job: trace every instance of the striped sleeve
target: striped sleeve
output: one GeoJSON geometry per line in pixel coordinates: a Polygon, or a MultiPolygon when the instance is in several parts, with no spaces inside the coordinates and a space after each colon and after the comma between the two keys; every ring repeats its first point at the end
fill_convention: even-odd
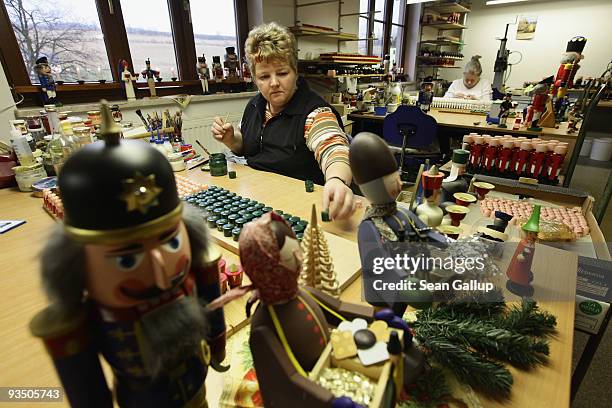
{"type": "Polygon", "coordinates": [[[335,115],[330,108],[326,107],[316,109],[309,114],[306,119],[304,132],[307,146],[313,152],[318,163],[324,174],[330,165],[337,162],[343,162],[349,165],[348,155],[349,149],[348,139],[339,124],[335,115]]]}

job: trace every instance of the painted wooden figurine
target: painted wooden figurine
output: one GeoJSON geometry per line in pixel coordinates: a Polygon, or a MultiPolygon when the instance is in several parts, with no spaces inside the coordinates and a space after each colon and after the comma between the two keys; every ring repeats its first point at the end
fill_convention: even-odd
{"type": "Polygon", "coordinates": [[[150,91],[150,95],[152,98],[157,97],[156,92],[155,83],[155,79],[160,79],[160,72],[151,68],[150,58],[145,61],[146,66],[145,70],[142,71],[141,74],[147,81],[148,86],[150,91]]]}
{"type": "Polygon", "coordinates": [[[202,57],[198,57],[198,67],[197,65],[200,80],[202,85],[203,92],[204,96],[209,94],[209,89],[208,82],[210,79],[210,70],[207,65],[205,56],[203,53],[202,57]]]}
{"type": "Polygon", "coordinates": [[[230,80],[235,80],[238,76],[239,63],[237,54],[235,52],[235,47],[226,47],[226,52],[224,62],[224,67],[226,71],[226,78],[230,80]]]}
{"type": "MultiPolygon", "coordinates": [[[[406,323],[389,310],[376,316],[371,307],[346,303],[313,288],[298,286],[298,279],[302,265],[302,253],[294,232],[283,218],[272,211],[244,226],[239,239],[240,256],[243,267],[250,279],[257,298],[260,302],[251,319],[250,347],[261,393],[266,407],[316,408],[321,407],[359,407],[353,401],[345,397],[336,397],[327,389],[310,379],[308,374],[314,367],[328,343],[333,341],[329,326],[345,325],[357,317],[371,322],[376,318],[384,321],[393,327],[403,328],[408,334],[406,323]]],[[[401,365],[397,365],[394,372],[398,376],[400,386],[414,382],[421,374],[424,368],[423,354],[414,347],[410,341],[403,347],[405,351],[401,365]]],[[[390,392],[387,407],[393,406],[395,392],[390,392]]],[[[252,305],[252,300],[247,303],[247,313],[252,305]]]]}
{"type": "Polygon", "coordinates": [[[527,110],[526,120],[525,121],[529,131],[539,131],[543,129],[539,126],[539,122],[546,110],[546,105],[549,98],[548,91],[549,91],[549,87],[553,80],[551,76],[539,82],[532,90],[532,100],[530,105],[527,110]]]}
{"type": "Polygon", "coordinates": [[[208,312],[204,305],[220,296],[218,261],[221,253],[216,254],[201,216],[185,211],[179,198],[171,166],[161,153],[145,144],[120,138],[120,127],[113,121],[107,103],[102,103],[101,142],[87,145],[72,155],[64,165],[58,180],[65,212],[64,223],[55,230],[42,254],[42,280],[51,304],[32,319],[30,326],[32,333],[43,340],[72,407],[113,407],[113,397],[120,407],[206,407],[205,379],[209,365],[219,368],[225,352],[225,325],[222,311],[208,312]],[[106,380],[99,359],[101,355],[111,367],[115,378],[106,380]]]}
{"type": "Polygon", "coordinates": [[[121,60],[119,63],[119,72],[125,89],[127,100],[131,101],[136,99],[135,94],[134,86],[133,82],[137,80],[139,74],[133,74],[129,71],[128,62],[125,60],[121,60]]]}
{"type": "Polygon", "coordinates": [[[540,205],[534,205],[532,213],[528,221],[520,228],[524,231],[525,236],[520,242],[509,265],[506,273],[508,280],[505,287],[511,292],[522,297],[532,297],[535,289],[531,285],[534,275],[531,269],[535,252],[535,245],[539,231],[540,209],[540,205]]]}
{"type": "MultiPolygon", "coordinates": [[[[427,292],[415,290],[407,292],[396,291],[384,295],[373,289],[374,280],[381,279],[380,271],[375,271],[374,264],[376,258],[394,257],[400,251],[404,251],[409,248],[408,241],[429,241],[446,242],[445,237],[430,229],[412,212],[396,204],[396,199],[401,190],[401,183],[396,160],[383,139],[373,133],[363,132],[356,136],[350,146],[349,155],[350,165],[354,180],[370,203],[358,230],[358,241],[364,284],[365,298],[371,305],[389,307],[398,315],[403,315],[408,303],[418,305],[429,302],[431,298],[427,292]]],[[[415,278],[403,269],[396,268],[384,271],[384,278],[386,282],[409,280],[415,278]]]]}
{"type": "Polygon", "coordinates": [[[220,81],[223,80],[223,68],[221,64],[221,61],[220,56],[213,56],[213,60],[212,69],[214,77],[216,81],[220,81]]]}
{"type": "Polygon", "coordinates": [[[503,101],[500,106],[499,119],[499,123],[498,127],[503,128],[507,128],[506,123],[511,110],[513,108],[512,97],[511,93],[507,93],[503,101]]]}
{"type": "Polygon", "coordinates": [[[36,60],[35,70],[37,74],[40,84],[42,92],[43,104],[45,105],[49,104],[51,105],[62,104],[57,100],[56,91],[56,86],[47,57],[43,56],[36,60]]]}
{"type": "Polygon", "coordinates": [[[424,82],[421,84],[421,88],[418,95],[417,106],[425,113],[429,112],[433,99],[434,95],[433,90],[433,82],[424,82]]]}
{"type": "Polygon", "coordinates": [[[425,202],[419,205],[416,209],[416,213],[420,220],[430,227],[435,227],[441,224],[443,216],[443,212],[439,205],[440,195],[440,191],[444,177],[444,174],[438,171],[438,169],[434,164],[428,171],[424,171],[422,175],[422,183],[425,202]]]}

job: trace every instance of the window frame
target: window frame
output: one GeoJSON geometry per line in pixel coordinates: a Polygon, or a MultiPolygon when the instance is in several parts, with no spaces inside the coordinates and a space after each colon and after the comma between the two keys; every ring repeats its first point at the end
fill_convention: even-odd
{"type": "MultiPolygon", "coordinates": [[[[367,51],[368,55],[373,55],[374,39],[373,41],[374,32],[374,22],[383,23],[383,53],[382,57],[390,52],[390,47],[391,43],[390,39],[392,26],[396,26],[401,28],[402,34],[405,37],[406,20],[408,13],[408,7],[404,7],[404,14],[400,20],[403,23],[399,24],[393,22],[393,18],[394,0],[385,0],[382,19],[375,17],[378,15],[375,13],[376,1],[374,0],[368,0],[368,8],[369,14],[365,15],[360,15],[359,18],[363,18],[368,20],[367,39],[367,51]]],[[[405,38],[402,41],[402,45],[397,63],[400,65],[404,58],[406,47],[406,43],[405,38]]]]}
{"type": "MultiPolygon", "coordinates": [[[[104,98],[111,100],[121,100],[125,98],[118,70],[118,61],[124,58],[135,72],[121,8],[120,0],[95,0],[113,81],[101,84],[90,82],[84,84],[66,83],[57,86],[59,96],[64,104],[94,102],[104,98]],[[113,14],[109,13],[111,3],[113,7],[113,14]]],[[[161,81],[156,84],[157,94],[161,96],[184,93],[189,94],[203,94],[197,71],[197,61],[193,29],[187,10],[183,7],[190,2],[185,1],[167,0],[179,78],[177,81],[161,81]]],[[[0,36],[6,40],[0,43],[0,58],[10,87],[24,98],[23,106],[40,106],[40,86],[31,82],[23,57],[5,5],[3,1],[0,5],[0,36]]],[[[233,0],[235,13],[237,49],[238,57],[242,58],[244,43],[248,34],[247,0],[233,0]]],[[[148,88],[146,83],[135,83],[135,90],[137,98],[148,96],[148,88]]]]}

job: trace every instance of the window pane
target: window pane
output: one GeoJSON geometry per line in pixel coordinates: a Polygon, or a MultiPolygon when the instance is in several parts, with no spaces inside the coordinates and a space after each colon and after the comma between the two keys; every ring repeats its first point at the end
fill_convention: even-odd
{"type": "Polygon", "coordinates": [[[391,66],[395,62],[399,68],[402,64],[402,58],[401,54],[402,50],[403,35],[404,31],[402,27],[392,25],[391,28],[390,51],[391,61],[391,66]]]}
{"type": "Polygon", "coordinates": [[[212,62],[212,56],[220,56],[222,61],[225,53],[225,48],[231,46],[235,47],[238,54],[235,20],[234,0],[215,0],[213,10],[209,1],[190,1],[192,21],[196,51],[196,56],[206,55],[208,65],[211,66],[212,62]]]}
{"type": "Polygon", "coordinates": [[[392,22],[396,24],[404,24],[405,9],[406,1],[404,0],[394,0],[393,7],[393,9],[392,22]]]}
{"type": "Polygon", "coordinates": [[[34,70],[38,57],[47,56],[55,80],[72,81],[79,79],[94,81],[101,79],[111,81],[112,77],[103,37],[94,0],[4,0],[23,58],[26,68],[29,72],[32,83],[40,82],[34,70]]]}
{"type": "MultiPolygon", "coordinates": [[[[368,26],[368,15],[364,14],[359,17],[359,35],[358,33],[359,38],[367,38],[368,26]]],[[[367,49],[368,41],[358,41],[358,52],[362,54],[367,54],[367,49]]],[[[369,9],[369,0],[360,0],[360,7],[359,12],[367,12],[369,9]]]]}
{"type": "Polygon", "coordinates": [[[375,22],[374,25],[374,30],[373,35],[375,39],[373,43],[373,55],[383,57],[383,49],[384,25],[383,23],[375,22]]]}
{"type": "MultiPolygon", "coordinates": [[[[135,72],[141,72],[146,68],[145,61],[150,58],[152,69],[160,71],[160,76],[167,80],[177,76],[177,66],[167,0],[121,0],[121,6],[131,54],[135,72]]],[[[146,81],[141,74],[139,81],[146,81]]]]}

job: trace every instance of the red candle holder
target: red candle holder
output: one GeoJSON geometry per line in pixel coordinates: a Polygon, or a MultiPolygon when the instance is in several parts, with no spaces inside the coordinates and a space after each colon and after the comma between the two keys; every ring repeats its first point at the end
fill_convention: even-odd
{"type": "Polygon", "coordinates": [[[476,202],[478,200],[472,194],[459,192],[458,193],[454,193],[453,196],[455,199],[456,204],[467,207],[472,203],[476,202]]]}
{"type": "Polygon", "coordinates": [[[230,288],[239,287],[242,283],[244,271],[241,265],[231,264],[225,271],[225,275],[227,276],[227,280],[230,288]]]}
{"type": "Polygon", "coordinates": [[[496,187],[493,184],[485,182],[474,182],[473,185],[476,191],[478,198],[478,200],[483,200],[488,193],[496,187]]]}
{"type": "Polygon", "coordinates": [[[460,223],[466,216],[470,211],[468,207],[459,205],[452,205],[445,208],[451,219],[451,226],[459,227],[460,223]]]}
{"type": "Polygon", "coordinates": [[[219,281],[220,285],[221,293],[222,294],[226,293],[228,284],[228,278],[225,273],[220,273],[219,281]]]}
{"type": "Polygon", "coordinates": [[[447,225],[442,225],[437,227],[437,230],[444,235],[449,237],[450,238],[454,239],[458,239],[459,235],[461,234],[462,230],[461,228],[457,226],[447,225]]]}

